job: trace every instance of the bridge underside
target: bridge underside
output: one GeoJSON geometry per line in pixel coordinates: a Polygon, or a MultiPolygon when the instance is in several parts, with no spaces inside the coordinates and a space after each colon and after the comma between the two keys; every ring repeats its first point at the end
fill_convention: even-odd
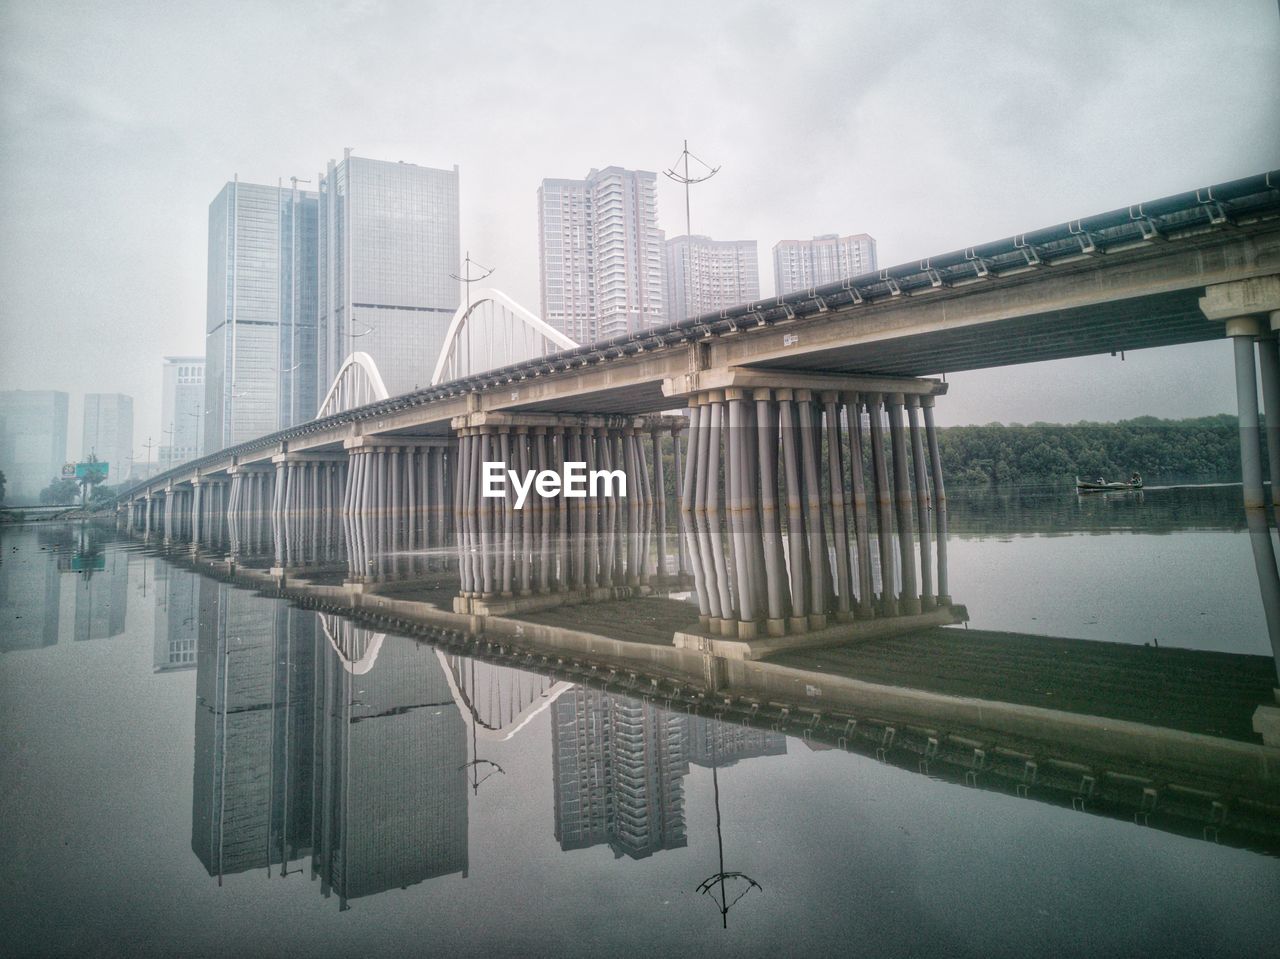
{"type": "Polygon", "coordinates": [[[1198,287],[1070,309],[1052,310],[971,326],[898,336],[744,365],[853,374],[919,376],[1135,350],[1222,339],[1222,326],[1208,322],[1197,305],[1204,288],[1198,287]]]}

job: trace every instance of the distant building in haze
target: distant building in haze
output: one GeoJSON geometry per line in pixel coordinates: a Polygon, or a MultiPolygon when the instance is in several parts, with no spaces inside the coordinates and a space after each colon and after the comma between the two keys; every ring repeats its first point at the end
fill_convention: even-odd
{"type": "Polygon", "coordinates": [[[601,170],[592,169],[584,180],[544,179],[538,191],[542,319],[580,344],[667,324],[668,318],[665,298],[663,234],[657,225],[656,174],[611,166],[601,170]]]}
{"type": "Polygon", "coordinates": [[[667,322],[674,322],[760,299],[757,243],[753,240],[726,241],[695,235],[674,237],[665,242],[667,322]]]}
{"type": "Polygon", "coordinates": [[[82,447],[84,461],[92,454],[101,462],[108,464],[107,485],[114,485],[124,482],[131,467],[133,455],[133,401],[130,396],[116,393],[103,394],[91,393],[84,396],[82,447]]]}
{"type": "Polygon", "coordinates": [[[204,452],[212,452],[312,417],[316,403],[315,313],[316,279],[315,232],[318,213],[318,194],[293,188],[242,183],[237,180],[227,183],[210,205],[206,343],[204,452]]]}
{"type": "Polygon", "coordinates": [[[793,292],[807,290],[853,276],[878,270],[875,239],[866,234],[845,235],[827,234],[806,241],[796,240],[780,240],[773,248],[775,291],[780,296],[793,292]]]}
{"type": "Polygon", "coordinates": [[[38,503],[40,492],[59,476],[67,453],[68,394],[63,391],[0,391],[0,469],[6,476],[6,504],[15,505],[38,503]]]}
{"type": "Polygon", "coordinates": [[[167,442],[159,446],[159,469],[166,470],[198,457],[202,452],[204,430],[207,419],[205,404],[205,358],[193,356],[164,357],[162,373],[162,428],[167,442]]]}
{"type": "Polygon", "coordinates": [[[321,399],[349,354],[361,350],[372,357],[390,394],[428,385],[450,322],[460,302],[459,266],[460,250],[458,171],[355,157],[348,150],[342,162],[331,161],[319,184],[320,198],[318,227],[319,287],[318,391],[321,399]]]}

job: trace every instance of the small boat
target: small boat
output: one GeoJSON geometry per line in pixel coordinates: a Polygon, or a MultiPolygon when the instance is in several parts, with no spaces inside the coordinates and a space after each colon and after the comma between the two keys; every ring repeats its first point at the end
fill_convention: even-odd
{"type": "Polygon", "coordinates": [[[1101,478],[1095,481],[1082,481],[1077,475],[1076,480],[1076,492],[1102,492],[1142,490],[1143,482],[1141,477],[1136,471],[1128,481],[1118,481],[1108,482],[1101,478]]]}

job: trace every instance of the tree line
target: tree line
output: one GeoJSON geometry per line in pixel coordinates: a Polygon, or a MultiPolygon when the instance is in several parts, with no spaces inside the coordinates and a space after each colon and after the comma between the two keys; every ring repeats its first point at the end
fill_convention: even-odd
{"type": "Polygon", "coordinates": [[[1070,484],[1076,478],[1125,479],[1136,470],[1146,482],[1238,480],[1240,466],[1237,418],[1229,414],[1187,419],[1169,420],[1146,416],[1112,423],[1081,422],[1069,425],[1045,423],[948,427],[939,429],[939,447],[948,485],[960,486],[1019,483],[1070,484]]]}

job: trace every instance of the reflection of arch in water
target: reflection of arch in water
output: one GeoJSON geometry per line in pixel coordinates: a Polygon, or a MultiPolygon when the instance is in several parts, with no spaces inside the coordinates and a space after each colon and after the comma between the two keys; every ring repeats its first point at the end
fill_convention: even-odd
{"type": "Polygon", "coordinates": [[[349,355],[341,366],[316,415],[317,419],[333,414],[342,412],[389,397],[389,393],[373,359],[367,352],[357,351],[349,355]]]}
{"type": "Polygon", "coordinates": [[[431,380],[433,385],[577,347],[577,343],[539,318],[501,291],[490,288],[475,291],[476,299],[459,307],[450,323],[431,380]]]}
{"type": "Polygon", "coordinates": [[[341,660],[344,670],[354,675],[365,675],[375,663],[386,633],[375,633],[348,620],[325,613],[317,613],[323,634],[341,660]]]}
{"type": "Polygon", "coordinates": [[[479,736],[500,741],[510,740],[564,693],[573,688],[573,684],[510,667],[437,651],[450,689],[465,719],[479,736]]]}
{"type": "MultiPolygon", "coordinates": [[[[436,654],[440,662],[453,699],[465,720],[480,737],[502,741],[511,739],[566,691],[572,688],[572,684],[514,668],[444,653],[437,649],[436,654]]],[[[321,630],[342,663],[344,670],[353,675],[364,675],[373,668],[386,636],[333,614],[317,613],[321,630]]]]}

